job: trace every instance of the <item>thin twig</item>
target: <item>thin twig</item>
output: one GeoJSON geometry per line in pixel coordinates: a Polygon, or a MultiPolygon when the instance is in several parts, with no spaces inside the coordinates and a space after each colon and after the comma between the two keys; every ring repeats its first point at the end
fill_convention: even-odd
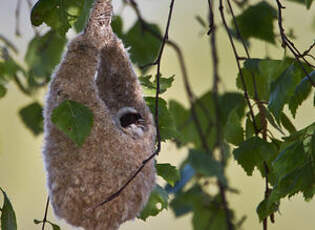
{"type": "Polygon", "coordinates": [[[148,158],[143,161],[141,165],[136,171],[119,190],[114,193],[93,208],[94,209],[98,207],[103,205],[119,196],[122,191],[130,184],[141,171],[150,160],[151,160],[159,153],[160,149],[158,148],[154,151],[155,152],[148,157],[148,158]]]}
{"type": "Polygon", "coordinates": [[[161,146],[161,139],[159,127],[159,114],[158,105],[160,90],[160,80],[161,72],[160,74],[161,64],[161,60],[166,42],[168,39],[168,33],[171,20],[172,13],[175,0],[171,0],[170,8],[168,18],[166,27],[160,50],[158,57],[155,63],[157,65],[156,84],[156,88],[155,107],[155,120],[157,136],[157,147],[158,151],[157,151],[156,155],[159,154],[161,146]]]}
{"type": "Polygon", "coordinates": [[[311,50],[315,47],[315,40],[310,47],[304,51],[301,55],[303,57],[308,55],[311,50]]]}
{"type": "Polygon", "coordinates": [[[49,204],[49,195],[47,198],[45,210],[44,216],[42,222],[42,230],[46,229],[45,228],[45,225],[47,221],[47,217],[49,204]]]}
{"type": "Polygon", "coordinates": [[[16,75],[18,74],[14,74],[13,77],[13,79],[17,86],[23,93],[27,95],[31,95],[31,90],[23,85],[18,76],[16,75]]]}
{"type": "Polygon", "coordinates": [[[228,35],[236,61],[237,65],[240,75],[241,83],[243,88],[244,94],[244,96],[247,102],[249,109],[250,114],[252,119],[255,132],[256,133],[259,131],[255,122],[255,117],[254,113],[248,94],[247,86],[245,80],[239,61],[239,56],[236,49],[232,36],[226,21],[225,17],[223,4],[223,0],[220,0],[219,3],[219,9],[222,21],[225,29],[228,35]]]}
{"type": "Polygon", "coordinates": [[[309,75],[309,74],[306,70],[303,64],[301,63],[300,58],[308,65],[313,68],[315,67],[305,59],[305,55],[301,54],[299,50],[295,47],[294,43],[286,36],[282,21],[282,11],[285,7],[281,4],[280,0],[276,0],[278,11],[278,25],[282,42],[282,47],[285,48],[287,47],[291,52],[294,56],[296,60],[307,77],[313,87],[315,87],[315,83],[309,75]]]}
{"type": "MultiPolygon", "coordinates": [[[[257,103],[261,116],[261,123],[264,124],[263,127],[262,131],[263,139],[266,140],[267,138],[267,123],[263,105],[259,98],[256,82],[255,75],[251,70],[250,73],[252,78],[254,91],[254,98],[256,103],[257,103]]],[[[246,53],[247,58],[250,59],[250,54],[244,39],[243,38],[240,32],[240,31],[230,0],[227,0],[228,6],[230,11],[232,15],[234,27],[236,28],[237,35],[241,41],[244,49],[246,53]]],[[[225,27],[229,36],[231,44],[232,45],[235,57],[239,70],[244,90],[245,92],[245,81],[243,81],[243,76],[242,72],[240,68],[240,58],[235,47],[232,36],[231,36],[230,32],[227,28],[227,25],[225,21],[223,9],[222,8],[221,15],[225,27]]],[[[265,193],[264,197],[266,200],[269,196],[269,184],[268,179],[269,169],[265,161],[264,163],[265,179],[265,193]]],[[[252,118],[253,120],[253,124],[255,132],[255,134],[257,137],[260,131],[260,130],[257,129],[255,118],[253,117],[253,113],[251,113],[252,118]]],[[[267,218],[264,218],[263,223],[263,230],[267,230],[267,218]]],[[[249,106],[250,112],[253,111],[250,105],[250,103],[249,106]]],[[[247,93],[245,93],[244,92],[245,98],[247,93]]],[[[222,3],[222,0],[220,0],[220,3],[222,3]]],[[[249,99],[248,102],[249,103],[249,99]]]]}
{"type": "MultiPolygon", "coordinates": [[[[5,37],[4,36],[0,34],[0,41],[1,41],[16,54],[18,54],[19,51],[18,50],[16,46],[10,41],[5,37]]],[[[3,50],[2,51],[3,53],[3,50]]]]}
{"type": "MultiPolygon", "coordinates": [[[[191,111],[192,119],[194,123],[197,130],[197,132],[201,141],[203,148],[207,149],[208,148],[206,138],[202,130],[200,121],[199,121],[196,110],[195,97],[195,96],[190,86],[189,79],[185,62],[183,54],[181,50],[175,41],[170,40],[166,40],[166,44],[171,46],[177,54],[177,58],[179,62],[182,75],[186,92],[191,106],[191,111]]],[[[143,29],[150,33],[157,38],[163,41],[163,37],[158,33],[154,30],[151,29],[143,18],[138,7],[137,6],[136,2],[133,0],[125,0],[126,3],[131,5],[131,6],[135,11],[143,29]]],[[[208,112],[207,114],[207,110],[201,103],[197,103],[205,114],[206,118],[209,119],[208,112]]],[[[150,63],[144,66],[142,68],[156,64],[154,63],[150,63]]]]}
{"type": "Polygon", "coordinates": [[[21,4],[21,0],[18,0],[17,3],[17,5],[15,11],[15,17],[16,21],[15,28],[15,35],[19,37],[21,36],[20,29],[20,14],[21,4]]]}
{"type": "Polygon", "coordinates": [[[166,41],[168,40],[168,33],[175,0],[171,0],[169,13],[166,27],[159,54],[154,64],[157,65],[157,77],[156,75],[157,83],[156,89],[155,108],[155,121],[157,136],[157,147],[155,151],[147,158],[143,161],[141,165],[127,181],[123,184],[119,190],[111,195],[102,202],[96,206],[95,205],[94,209],[98,207],[103,205],[119,196],[122,191],[130,184],[141,171],[149,161],[153,159],[156,155],[158,155],[161,149],[161,139],[159,127],[159,121],[158,114],[159,116],[158,104],[160,89],[160,75],[161,61],[166,41]]]}
{"type": "MultiPolygon", "coordinates": [[[[213,7],[210,0],[208,0],[209,8],[209,22],[211,34],[210,38],[211,42],[212,57],[213,71],[213,86],[212,91],[213,99],[215,106],[215,114],[216,136],[216,146],[219,147],[221,162],[222,166],[224,163],[224,150],[222,138],[222,132],[221,123],[220,116],[221,118],[220,112],[221,114],[218,96],[218,84],[220,80],[218,72],[218,60],[216,40],[216,26],[214,20],[214,16],[213,7]]],[[[231,215],[229,210],[225,192],[225,188],[223,184],[218,179],[217,182],[220,194],[222,201],[223,207],[225,214],[225,219],[228,230],[233,230],[234,228],[231,219],[231,215]]]]}
{"type": "MultiPolygon", "coordinates": [[[[234,25],[237,33],[238,38],[240,39],[244,49],[246,53],[247,58],[250,59],[250,56],[249,51],[244,39],[243,38],[240,32],[240,30],[237,22],[236,19],[233,8],[230,2],[230,0],[227,0],[228,6],[232,16],[233,22],[234,25]]],[[[257,87],[255,75],[251,70],[250,73],[252,78],[254,91],[254,97],[256,101],[259,101],[259,99],[257,87]]],[[[238,54],[237,57],[238,55],[237,59],[240,60],[241,58],[238,54]]],[[[253,122],[255,122],[254,120],[253,122]]]]}

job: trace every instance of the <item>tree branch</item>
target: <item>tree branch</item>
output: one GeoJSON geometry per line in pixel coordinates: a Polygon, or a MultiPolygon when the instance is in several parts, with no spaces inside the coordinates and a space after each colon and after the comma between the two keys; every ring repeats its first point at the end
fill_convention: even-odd
{"type": "Polygon", "coordinates": [[[46,203],[44,216],[42,222],[42,230],[46,229],[45,228],[46,222],[47,222],[47,218],[49,203],[49,197],[48,195],[46,203]]]}
{"type": "Polygon", "coordinates": [[[315,40],[310,47],[304,51],[301,55],[303,57],[308,56],[310,52],[315,46],[315,40]]]}
{"type": "MultiPolygon", "coordinates": [[[[222,136],[221,119],[220,121],[221,114],[218,96],[218,84],[220,80],[218,70],[218,59],[216,41],[216,26],[214,20],[214,16],[213,7],[210,0],[208,0],[209,8],[209,22],[211,34],[210,37],[210,41],[212,53],[211,52],[212,57],[213,73],[213,86],[212,91],[213,99],[215,106],[215,115],[216,137],[216,145],[219,149],[221,160],[221,165],[225,164],[224,163],[224,149],[223,145],[222,136]]],[[[225,192],[225,188],[223,184],[218,180],[217,181],[218,186],[220,194],[222,201],[223,207],[225,214],[225,219],[228,230],[233,230],[234,228],[231,219],[231,215],[229,210],[225,192]]]]}
{"type": "MultiPolygon", "coordinates": [[[[278,25],[282,42],[282,47],[285,48],[287,47],[291,52],[294,56],[296,60],[307,77],[313,87],[315,87],[315,83],[309,75],[309,74],[306,70],[303,64],[301,63],[300,58],[308,65],[313,68],[314,68],[314,66],[308,62],[305,58],[306,55],[301,54],[299,50],[295,47],[294,43],[286,36],[282,21],[282,11],[285,7],[281,4],[280,0],[276,0],[278,11],[278,25]]],[[[310,50],[313,48],[314,44],[308,49],[310,50]]],[[[307,51],[306,53],[307,54],[310,51],[307,51]]]]}
{"type": "MultiPolygon", "coordinates": [[[[240,66],[240,62],[241,58],[238,54],[230,31],[227,25],[223,9],[223,5],[222,0],[220,0],[220,6],[219,8],[224,26],[228,34],[229,38],[234,54],[237,64],[238,69],[240,74],[242,84],[244,91],[244,95],[247,101],[250,112],[251,117],[253,121],[254,130],[257,137],[260,131],[257,128],[254,114],[253,109],[248,96],[246,83],[240,66]]],[[[256,81],[254,73],[251,70],[250,72],[253,82],[255,103],[257,103],[259,111],[261,115],[261,123],[263,124],[263,128],[262,133],[264,141],[267,139],[267,124],[266,117],[264,111],[264,107],[262,103],[259,99],[257,88],[256,81]]],[[[241,41],[241,42],[246,53],[247,58],[250,59],[249,51],[243,38],[241,35],[232,6],[229,0],[227,0],[228,6],[230,11],[232,15],[233,23],[236,29],[237,35],[241,41]]],[[[269,170],[266,162],[264,162],[265,180],[265,191],[264,198],[267,199],[269,195],[269,187],[268,176],[269,170]]],[[[263,230],[267,230],[268,226],[267,218],[264,218],[263,223],[263,230]]],[[[273,214],[271,215],[272,223],[274,219],[273,214]]]]}
{"type": "Polygon", "coordinates": [[[260,132],[259,131],[255,122],[255,116],[253,110],[248,94],[247,86],[245,82],[245,79],[243,73],[241,69],[240,62],[239,63],[240,58],[237,51],[233,40],[232,35],[227,24],[225,17],[223,4],[223,0],[220,0],[219,3],[219,9],[222,21],[225,29],[228,35],[230,41],[237,65],[240,75],[241,83],[244,90],[244,96],[247,102],[249,109],[250,114],[252,119],[255,132],[256,133],[260,132]]]}

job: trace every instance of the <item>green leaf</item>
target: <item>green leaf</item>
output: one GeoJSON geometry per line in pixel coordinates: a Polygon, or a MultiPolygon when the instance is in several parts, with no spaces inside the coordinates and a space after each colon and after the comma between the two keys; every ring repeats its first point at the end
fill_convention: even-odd
{"type": "Polygon", "coordinates": [[[278,177],[280,179],[298,167],[304,164],[306,160],[306,155],[304,151],[304,147],[302,142],[298,141],[293,143],[280,152],[280,153],[274,161],[273,164],[273,168],[275,173],[278,177]]]}
{"type": "Polygon", "coordinates": [[[302,142],[305,140],[306,136],[311,135],[315,129],[315,122],[296,132],[291,134],[291,135],[287,137],[283,137],[283,139],[287,142],[297,141],[298,140],[302,142]]]}
{"type": "Polygon", "coordinates": [[[290,197],[294,195],[299,192],[303,193],[305,199],[311,199],[315,192],[315,169],[311,162],[301,165],[290,172],[280,179],[274,188],[270,196],[270,200],[274,202],[286,196],[290,197]]]}
{"type": "MultiPolygon", "coordinates": [[[[159,97],[158,101],[159,121],[159,125],[161,137],[161,140],[164,141],[168,139],[172,139],[179,135],[176,129],[171,115],[169,111],[168,112],[167,104],[165,100],[159,97]]],[[[145,100],[150,109],[153,114],[155,114],[155,97],[145,97],[145,100]]]]}
{"type": "Polygon", "coordinates": [[[275,35],[273,29],[274,20],[275,20],[277,16],[277,12],[275,8],[266,2],[262,1],[255,5],[249,7],[238,16],[236,18],[237,23],[242,37],[246,40],[250,38],[255,38],[263,40],[275,44],[275,35]]]}
{"type": "Polygon", "coordinates": [[[238,148],[236,148],[233,152],[233,154],[236,160],[243,168],[247,174],[247,175],[251,176],[255,167],[258,167],[263,168],[263,163],[272,161],[276,156],[277,150],[274,144],[266,142],[266,141],[260,138],[256,137],[251,137],[245,141],[240,144],[238,148]]]}
{"type": "Polygon", "coordinates": [[[264,200],[260,202],[260,203],[257,207],[256,211],[259,217],[259,220],[260,222],[264,220],[264,218],[268,217],[269,216],[277,211],[278,211],[279,205],[276,203],[270,202],[270,200],[268,199],[264,199],[264,200]]]}
{"type": "Polygon", "coordinates": [[[174,198],[170,203],[170,205],[176,217],[179,217],[193,210],[194,206],[199,203],[200,203],[204,200],[208,200],[206,195],[202,190],[199,185],[194,185],[194,186],[186,191],[182,191],[176,194],[174,198]]]}
{"type": "Polygon", "coordinates": [[[272,83],[271,87],[271,91],[268,106],[270,110],[274,115],[277,121],[279,121],[281,113],[285,104],[289,102],[290,97],[294,94],[294,91],[296,86],[300,80],[299,78],[300,77],[295,74],[296,68],[292,64],[286,71],[282,73],[280,77],[275,81],[272,83]]]}
{"type": "Polygon", "coordinates": [[[275,122],[273,115],[271,114],[269,110],[265,110],[265,114],[269,124],[270,124],[282,134],[285,135],[283,131],[282,130],[281,126],[275,122]]]}
{"type": "Polygon", "coordinates": [[[111,28],[112,26],[113,31],[119,38],[123,39],[123,23],[122,18],[118,15],[116,15],[112,17],[111,28]]]}
{"type": "MultiPolygon", "coordinates": [[[[192,223],[195,230],[206,230],[210,229],[221,230],[227,230],[226,221],[226,217],[221,198],[219,195],[214,196],[214,197],[203,191],[201,187],[195,184],[193,187],[186,191],[181,192],[176,194],[175,198],[171,201],[170,205],[175,214],[176,217],[178,217],[188,213],[192,211],[193,215],[192,223]]],[[[233,211],[229,210],[232,222],[233,222],[234,216],[233,211]]]]}
{"type": "Polygon", "coordinates": [[[4,97],[5,96],[7,91],[6,87],[1,84],[0,85],[0,98],[4,97]]]}
{"type": "Polygon", "coordinates": [[[285,129],[289,131],[290,135],[292,133],[295,133],[297,131],[293,124],[284,112],[281,112],[280,117],[281,124],[283,125],[285,129]]]}
{"type": "Polygon", "coordinates": [[[61,228],[57,225],[50,222],[47,222],[52,226],[53,230],[61,230],[61,228]]]}
{"type": "MultiPolygon", "coordinates": [[[[124,38],[124,42],[127,47],[130,47],[130,57],[133,63],[137,64],[139,66],[143,66],[154,62],[158,54],[161,42],[161,41],[149,32],[143,28],[140,21],[138,20],[129,31],[125,34],[124,38]]],[[[146,24],[147,27],[152,31],[161,36],[160,30],[158,26],[154,24],[146,24]]]]}
{"type": "Polygon", "coordinates": [[[60,36],[53,31],[50,31],[42,36],[37,35],[30,41],[25,57],[25,61],[29,67],[29,75],[33,78],[49,78],[53,71],[55,67],[60,61],[63,50],[67,40],[63,37],[60,36]]]}
{"type": "Polygon", "coordinates": [[[31,104],[22,108],[19,112],[19,114],[26,127],[30,129],[35,136],[36,136],[43,132],[43,109],[41,105],[39,103],[35,102],[31,104]]]}
{"type": "Polygon", "coordinates": [[[311,9],[310,8],[312,4],[313,0],[305,0],[305,2],[307,9],[311,9]]]}
{"type": "Polygon", "coordinates": [[[149,216],[155,216],[160,213],[163,209],[167,209],[168,205],[168,195],[166,191],[161,187],[158,184],[155,189],[152,191],[148,201],[146,205],[143,209],[138,217],[139,218],[145,221],[149,216]],[[159,204],[160,206],[160,207],[158,206],[159,204]]]}
{"type": "MultiPolygon", "coordinates": [[[[160,77],[160,93],[162,93],[167,92],[165,91],[171,87],[174,80],[175,75],[171,75],[173,76],[166,78],[160,77]]],[[[154,82],[156,86],[156,79],[154,82]]]]}
{"type": "Polygon", "coordinates": [[[0,79],[2,82],[6,82],[9,80],[10,80],[19,72],[26,76],[26,73],[24,69],[10,56],[9,55],[5,61],[6,62],[1,62],[1,59],[0,62],[0,79]]]}
{"type": "Polygon", "coordinates": [[[139,80],[145,95],[152,95],[152,96],[154,95],[156,91],[156,87],[150,80],[152,77],[152,75],[148,75],[146,76],[141,76],[138,78],[139,80]]]}
{"type": "MultiPolygon", "coordinates": [[[[185,145],[189,143],[193,143],[196,148],[201,148],[202,144],[193,118],[191,109],[186,109],[179,103],[175,101],[170,101],[170,110],[173,116],[176,127],[180,134],[176,139],[179,146],[185,145]]],[[[195,101],[193,105],[202,130],[207,140],[206,140],[210,148],[214,146],[216,139],[216,130],[214,126],[215,120],[215,108],[211,91],[208,91],[195,101]]],[[[220,124],[223,129],[229,117],[231,112],[235,111],[234,112],[240,119],[244,116],[245,112],[245,102],[243,97],[240,93],[230,92],[219,96],[220,114],[220,124]]]]}
{"type": "Polygon", "coordinates": [[[253,123],[249,117],[247,117],[245,125],[245,131],[246,139],[248,139],[253,136],[254,136],[255,132],[253,123]]]}
{"type": "MultiPolygon", "coordinates": [[[[226,218],[226,211],[222,202],[221,196],[219,194],[212,196],[205,194],[203,191],[199,196],[200,198],[195,200],[194,204],[192,224],[193,223],[194,230],[210,230],[208,229],[224,230],[228,229],[226,218]]],[[[234,213],[228,209],[228,210],[232,224],[233,226],[234,218],[234,213]]],[[[231,227],[236,230],[235,226],[231,227]]]]}
{"type": "Polygon", "coordinates": [[[236,111],[237,110],[235,110],[230,113],[230,114],[224,128],[224,136],[228,142],[229,142],[234,145],[238,145],[244,140],[243,129],[241,125],[241,120],[236,111]]]}
{"type": "Polygon", "coordinates": [[[82,146],[86,138],[90,133],[91,129],[93,125],[93,114],[89,108],[77,102],[69,100],[66,100],[63,102],[53,110],[51,117],[51,121],[55,124],[57,128],[61,130],[79,146],[82,146]]]}
{"type": "Polygon", "coordinates": [[[43,221],[35,219],[32,221],[36,224],[39,224],[43,222],[43,221]]]}
{"type": "MultiPolygon", "coordinates": [[[[209,225],[212,226],[212,223],[218,219],[219,215],[215,217],[212,211],[204,207],[203,207],[195,210],[194,211],[194,215],[192,220],[193,228],[194,230],[198,230],[217,229],[225,229],[220,226],[216,226],[216,228],[209,227],[209,225]]],[[[217,214],[219,214],[218,212],[217,214]]]]}
{"type": "MultiPolygon", "coordinates": [[[[151,94],[151,95],[156,93],[156,79],[153,81],[149,80],[153,77],[150,75],[146,75],[148,76],[140,76],[139,79],[140,83],[144,89],[145,94],[151,94]]],[[[164,93],[169,88],[172,86],[172,82],[174,81],[174,74],[172,77],[166,78],[160,77],[160,94],[164,93]]]]}
{"type": "MultiPolygon", "coordinates": [[[[192,222],[193,224],[194,230],[207,230],[211,229],[220,230],[224,230],[228,229],[228,227],[226,221],[226,215],[223,209],[217,204],[218,205],[212,205],[211,209],[207,207],[202,207],[195,210],[192,222]]],[[[233,229],[235,229],[234,226],[233,229]]]]}
{"type": "Polygon", "coordinates": [[[195,138],[196,132],[192,122],[192,120],[190,112],[186,109],[178,102],[174,100],[170,100],[169,103],[169,110],[173,118],[173,119],[176,129],[181,134],[176,137],[176,142],[177,146],[184,146],[195,138]]]}
{"type": "MultiPolygon", "coordinates": [[[[195,109],[196,116],[195,120],[199,120],[200,127],[204,135],[209,148],[210,150],[214,147],[217,137],[216,139],[215,119],[216,121],[215,115],[216,117],[215,110],[215,105],[213,100],[213,96],[211,91],[208,91],[196,100],[193,105],[195,109]]],[[[191,120],[192,125],[192,129],[194,133],[193,142],[194,146],[198,149],[202,149],[203,144],[202,143],[199,132],[197,128],[196,123],[192,115],[192,108],[190,108],[191,120]]],[[[220,119],[221,122],[219,124],[222,129],[223,121],[226,120],[227,114],[224,114],[224,115],[224,118],[220,119]]],[[[220,115],[224,113],[222,111],[220,115]]],[[[219,104],[221,104],[220,102],[219,100],[219,104]]]]}
{"type": "Polygon", "coordinates": [[[50,26],[53,30],[57,31],[60,35],[64,36],[69,29],[70,29],[72,24],[77,20],[80,14],[83,7],[84,0],[69,0],[65,1],[55,0],[39,0],[32,9],[31,14],[31,19],[32,25],[37,26],[41,25],[42,23],[46,23],[46,25],[50,26]]]}
{"type": "Polygon", "coordinates": [[[17,226],[16,217],[14,210],[10,201],[7,195],[4,190],[0,187],[1,193],[2,191],[4,198],[4,202],[1,211],[1,229],[6,230],[17,230],[17,226]]]}
{"type": "Polygon", "coordinates": [[[76,31],[77,32],[81,32],[84,28],[87,22],[89,16],[90,10],[92,6],[94,1],[92,0],[84,0],[83,3],[83,7],[80,7],[80,13],[78,13],[78,17],[76,21],[73,26],[76,31]]]}
{"type": "Polygon", "coordinates": [[[230,117],[230,114],[233,113],[239,117],[240,120],[244,117],[245,113],[246,101],[245,103],[244,97],[241,93],[231,92],[226,92],[225,94],[221,95],[220,96],[219,102],[220,106],[220,113],[221,111],[220,118],[220,119],[224,125],[230,117]]]}
{"type": "MultiPolygon", "coordinates": [[[[255,97],[255,89],[254,85],[253,76],[255,78],[257,93],[260,100],[267,100],[269,99],[271,84],[274,80],[278,78],[283,71],[290,65],[290,61],[287,59],[283,60],[253,59],[249,59],[244,62],[244,67],[241,69],[249,96],[254,99],[255,97]]],[[[242,82],[240,72],[237,78],[237,87],[244,90],[242,82]]]]}
{"type": "Polygon", "coordinates": [[[164,164],[156,164],[156,166],[157,174],[163,178],[169,184],[174,187],[175,183],[176,182],[180,179],[180,175],[178,169],[177,171],[176,167],[171,165],[171,164],[166,163],[164,164]]]}
{"type": "MultiPolygon", "coordinates": [[[[53,230],[61,230],[61,228],[57,225],[51,222],[46,220],[46,224],[47,223],[51,225],[53,230]]],[[[36,224],[39,224],[44,223],[42,222],[44,221],[35,219],[32,221],[36,224]]]]}
{"type": "Polygon", "coordinates": [[[202,151],[194,149],[190,149],[189,152],[188,160],[193,168],[195,169],[196,173],[200,174],[207,177],[212,177],[214,176],[218,178],[221,182],[225,184],[227,183],[226,179],[224,175],[223,169],[220,163],[212,158],[209,154],[207,154],[202,151]]]}
{"type": "MultiPolygon", "coordinates": [[[[306,77],[304,77],[295,89],[294,94],[290,99],[289,104],[289,108],[294,118],[295,118],[296,113],[297,109],[302,103],[308,97],[311,92],[311,88],[312,88],[311,84],[308,78],[306,77]]],[[[314,71],[309,74],[309,75],[314,82],[315,80],[315,71],[314,71]]]]}

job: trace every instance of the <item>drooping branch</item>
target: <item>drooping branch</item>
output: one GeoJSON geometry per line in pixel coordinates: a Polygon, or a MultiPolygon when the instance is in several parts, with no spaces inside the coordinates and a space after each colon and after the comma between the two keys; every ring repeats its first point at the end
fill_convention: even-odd
{"type": "Polygon", "coordinates": [[[311,50],[315,47],[315,42],[314,40],[311,46],[310,44],[310,47],[304,51],[301,55],[302,57],[309,56],[313,58],[314,60],[315,58],[315,57],[309,54],[311,50]]]}
{"type": "Polygon", "coordinates": [[[306,60],[305,56],[307,55],[314,46],[314,42],[310,47],[310,48],[301,54],[301,52],[296,48],[294,44],[287,36],[285,32],[285,30],[283,26],[282,15],[282,10],[286,8],[281,4],[280,0],[276,0],[278,11],[278,25],[281,39],[282,43],[282,47],[285,48],[287,47],[294,56],[299,65],[307,77],[313,87],[315,87],[315,83],[312,79],[309,74],[306,70],[300,59],[300,58],[309,66],[313,68],[315,67],[315,66],[314,66],[306,60]],[[303,53],[307,52],[306,53],[306,54],[303,53]]]}
{"type": "MultiPolygon", "coordinates": [[[[241,58],[238,53],[235,46],[231,33],[229,29],[225,18],[222,0],[220,0],[220,4],[219,9],[221,14],[221,18],[224,26],[228,35],[233,51],[236,61],[237,65],[240,75],[241,81],[244,91],[244,96],[247,101],[254,128],[255,134],[257,137],[259,133],[256,122],[252,106],[250,102],[245,81],[244,76],[240,67],[240,62],[241,58]]],[[[263,104],[259,99],[259,97],[256,83],[255,74],[250,71],[250,74],[252,78],[254,91],[254,98],[261,116],[262,132],[263,139],[266,140],[267,138],[267,124],[265,112],[265,108],[263,104]]],[[[247,58],[250,59],[249,51],[243,38],[240,32],[239,28],[230,0],[227,0],[228,6],[232,16],[233,23],[237,33],[238,38],[240,39],[244,49],[246,53],[247,58]]],[[[269,169],[265,161],[264,163],[265,179],[265,189],[264,198],[267,199],[270,193],[268,177],[269,169]]],[[[263,230],[267,230],[268,226],[267,218],[264,218],[263,223],[263,230]]],[[[271,214],[271,219],[273,223],[274,221],[273,214],[271,214]]]]}
{"type": "Polygon", "coordinates": [[[247,102],[250,114],[252,119],[255,132],[256,133],[260,132],[259,131],[255,122],[255,117],[254,113],[253,108],[250,101],[244,75],[243,74],[240,63],[240,57],[237,52],[235,44],[232,37],[231,31],[230,31],[225,17],[223,4],[223,0],[220,0],[219,3],[219,9],[222,21],[223,24],[229,38],[230,43],[232,47],[233,53],[236,61],[237,67],[239,71],[241,82],[243,88],[244,94],[244,96],[247,102]]]}
{"type": "Polygon", "coordinates": [[[161,65],[161,61],[165,45],[167,40],[168,40],[168,36],[169,28],[171,20],[173,10],[174,2],[176,0],[172,0],[170,6],[170,8],[167,23],[164,35],[161,46],[160,51],[158,55],[157,59],[154,64],[158,65],[157,66],[156,83],[156,88],[155,107],[155,119],[157,135],[157,155],[160,151],[161,145],[161,139],[159,127],[159,115],[158,104],[160,89],[160,80],[161,72],[160,74],[161,65]]]}
{"type": "MultiPolygon", "coordinates": [[[[208,0],[209,8],[209,18],[210,32],[211,30],[210,36],[211,54],[212,58],[213,72],[213,82],[212,93],[213,99],[215,106],[215,117],[216,139],[216,146],[219,150],[221,159],[221,163],[223,166],[224,158],[224,148],[222,138],[222,134],[221,119],[220,121],[221,114],[218,96],[218,84],[220,80],[218,70],[218,58],[216,40],[216,25],[214,19],[213,5],[210,0],[208,0]]],[[[228,206],[226,195],[225,187],[219,179],[217,181],[225,215],[225,219],[228,230],[233,230],[234,228],[231,219],[231,215],[228,206]]]]}

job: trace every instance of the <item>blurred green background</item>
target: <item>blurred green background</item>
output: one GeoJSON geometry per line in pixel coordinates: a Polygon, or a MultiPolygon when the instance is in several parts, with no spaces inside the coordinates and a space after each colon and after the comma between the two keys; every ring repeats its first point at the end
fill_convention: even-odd
{"type": "MultiPolygon", "coordinates": [[[[22,230],[41,229],[39,225],[33,223],[34,218],[41,219],[44,213],[45,203],[47,196],[45,175],[41,152],[43,136],[35,137],[25,128],[17,114],[19,109],[33,100],[22,95],[12,83],[8,88],[8,93],[0,102],[1,117],[0,122],[0,185],[7,193],[15,209],[18,222],[18,228],[22,230]]],[[[181,0],[175,2],[174,12],[169,37],[180,45],[184,54],[193,90],[197,95],[201,95],[211,87],[212,77],[209,42],[206,33],[194,18],[198,15],[206,19],[207,13],[207,0],[181,0]]],[[[231,208],[235,209],[238,218],[244,215],[248,216],[242,228],[247,230],[261,229],[256,212],[256,206],[262,200],[264,191],[264,181],[257,172],[251,177],[247,177],[244,171],[231,159],[227,173],[233,187],[240,190],[240,194],[233,194],[228,196],[231,208]]],[[[270,230],[310,230],[315,229],[315,201],[305,202],[299,194],[281,204],[281,214],[276,214],[276,223],[270,226],[270,230]]],[[[16,0],[2,0],[0,10],[0,34],[5,36],[17,46],[20,52],[19,59],[22,63],[27,43],[34,35],[29,18],[29,9],[26,1],[22,1],[20,20],[21,37],[15,37],[15,16],[16,0]]],[[[302,50],[306,49],[314,38],[314,6],[308,11],[301,5],[282,1],[287,7],[284,11],[284,22],[287,28],[293,28],[297,37],[296,46],[302,50]]],[[[145,222],[138,220],[130,221],[122,226],[121,230],[144,229],[192,229],[189,215],[175,220],[173,213],[169,211],[164,211],[157,217],[151,217],[145,222]]],[[[235,90],[236,66],[227,38],[222,28],[219,28],[218,41],[220,61],[220,75],[223,79],[222,90],[235,90]]],[[[175,84],[166,94],[167,99],[175,99],[187,105],[187,101],[177,60],[174,51],[167,47],[162,60],[162,73],[167,76],[175,73],[175,84]]],[[[158,23],[163,29],[166,22],[170,0],[138,0],[139,7],[147,21],[158,23]]],[[[183,150],[179,151],[170,143],[162,145],[162,150],[157,161],[161,163],[169,162],[176,165],[184,158],[187,151],[183,150]]],[[[274,46],[267,45],[263,42],[252,40],[251,57],[263,57],[267,54],[273,58],[281,58],[283,54],[282,50],[274,46]]],[[[298,113],[295,122],[298,129],[314,121],[315,113],[311,99],[304,103],[298,113]]],[[[120,1],[113,1],[115,13],[122,12],[126,28],[132,24],[137,17],[130,8],[121,9],[120,1]]],[[[53,217],[51,208],[48,219],[59,224],[63,230],[73,229],[53,217]]],[[[34,97],[43,104],[45,91],[43,90],[34,97]]],[[[70,31],[69,38],[74,35],[70,31]]]]}

